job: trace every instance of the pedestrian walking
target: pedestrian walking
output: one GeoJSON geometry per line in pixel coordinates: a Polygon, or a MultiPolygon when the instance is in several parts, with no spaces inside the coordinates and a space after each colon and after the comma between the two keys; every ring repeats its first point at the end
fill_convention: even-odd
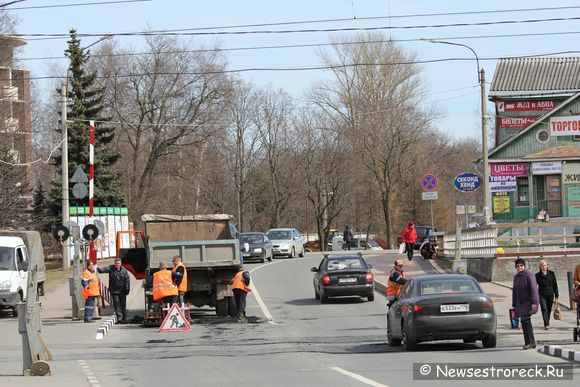
{"type": "Polygon", "coordinates": [[[403,265],[403,259],[397,259],[394,264],[394,268],[390,272],[387,281],[387,291],[386,289],[388,304],[386,305],[390,308],[391,306],[398,298],[404,285],[407,281],[404,274],[403,265]]]}
{"type": "Polygon", "coordinates": [[[117,257],[114,260],[114,264],[103,268],[97,267],[97,273],[107,273],[109,276],[109,291],[112,297],[112,301],[118,324],[119,323],[126,323],[127,319],[126,298],[130,291],[130,278],[127,270],[121,265],[121,259],[117,257]]]}
{"type": "Polygon", "coordinates": [[[178,287],[178,301],[181,308],[184,308],[184,295],[187,290],[188,283],[187,280],[187,271],[184,265],[183,265],[181,256],[176,256],[172,258],[173,267],[172,271],[180,273],[180,275],[174,284],[178,287]]]}
{"type": "Polygon", "coordinates": [[[94,269],[94,265],[92,261],[88,261],[86,268],[81,275],[82,293],[85,300],[84,321],[86,323],[93,322],[93,315],[95,306],[97,301],[100,296],[100,283],[94,269]]]}
{"type": "Polygon", "coordinates": [[[408,222],[407,226],[404,229],[402,235],[402,239],[405,244],[408,260],[411,261],[413,257],[414,251],[414,244],[417,240],[417,236],[414,222],[408,222]]]}
{"type": "Polygon", "coordinates": [[[353,234],[348,225],[347,224],[343,233],[343,249],[351,250],[351,246],[353,239],[353,234]]]}
{"type": "Polygon", "coordinates": [[[555,300],[557,301],[559,297],[558,287],[556,277],[554,272],[548,269],[548,263],[544,260],[540,260],[539,273],[536,273],[536,281],[538,285],[539,298],[545,331],[550,329],[550,318],[554,301],[555,300]]]}
{"type": "Polygon", "coordinates": [[[237,274],[233,277],[232,288],[237,309],[237,321],[243,323],[247,322],[246,313],[245,314],[246,305],[246,301],[247,293],[252,290],[249,288],[250,282],[250,277],[249,272],[243,270],[245,269],[241,265],[237,274]]]}
{"type": "Polygon", "coordinates": [[[539,297],[536,279],[533,273],[526,269],[525,262],[522,258],[518,258],[515,262],[516,273],[513,278],[512,297],[512,306],[515,310],[515,317],[520,319],[524,338],[524,344],[523,349],[526,350],[536,347],[536,342],[534,337],[533,328],[531,321],[531,316],[537,312],[539,308],[539,297]]]}

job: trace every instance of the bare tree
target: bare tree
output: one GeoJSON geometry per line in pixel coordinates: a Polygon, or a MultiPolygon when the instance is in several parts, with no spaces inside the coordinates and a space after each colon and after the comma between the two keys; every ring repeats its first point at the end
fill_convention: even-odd
{"type": "Polygon", "coordinates": [[[289,161],[293,153],[289,151],[293,145],[295,137],[292,131],[293,111],[293,105],[290,96],[281,90],[275,91],[268,89],[262,91],[257,114],[253,116],[253,121],[259,133],[261,142],[264,149],[266,166],[270,180],[269,188],[273,195],[273,206],[270,223],[270,227],[276,227],[280,225],[283,213],[286,209],[296,188],[297,181],[295,168],[289,167],[293,164],[289,161]]]}
{"type": "Polygon", "coordinates": [[[422,108],[422,85],[420,77],[420,69],[412,63],[416,55],[406,53],[392,42],[388,42],[379,35],[369,34],[352,37],[351,41],[368,41],[369,43],[351,45],[334,45],[332,53],[320,53],[324,65],[332,66],[333,80],[322,81],[311,94],[311,100],[334,120],[338,127],[349,128],[343,133],[359,156],[359,161],[369,170],[379,186],[388,243],[393,244],[394,236],[392,211],[394,207],[393,201],[397,191],[408,189],[404,184],[404,179],[409,170],[413,168],[421,157],[420,144],[426,139],[435,114],[422,108]],[[381,43],[370,43],[372,41],[384,41],[381,43]]]}
{"type": "MultiPolygon", "coordinates": [[[[174,158],[176,164],[187,158],[194,165],[202,165],[204,151],[195,152],[197,159],[193,160],[190,153],[180,153],[187,149],[197,149],[203,142],[223,128],[221,116],[231,88],[228,79],[219,72],[225,67],[217,53],[193,53],[172,38],[148,36],[146,40],[147,54],[138,55],[126,49],[127,55],[107,59],[102,66],[108,93],[108,102],[120,135],[118,146],[126,148],[124,153],[129,202],[137,212],[147,206],[155,189],[156,175],[163,160],[174,158]]],[[[171,172],[178,176],[187,175],[186,170],[177,168],[171,172]]]]}
{"type": "Polygon", "coordinates": [[[306,198],[312,205],[316,222],[321,251],[325,251],[328,241],[329,231],[332,223],[342,211],[347,189],[347,177],[350,160],[345,157],[341,139],[337,131],[327,127],[328,123],[315,112],[304,110],[301,115],[301,119],[297,125],[299,150],[296,159],[297,170],[302,173],[301,178],[305,184],[306,198]]]}
{"type": "Polygon", "coordinates": [[[253,117],[258,113],[258,94],[253,86],[238,80],[234,88],[234,97],[229,108],[229,119],[231,123],[226,129],[223,149],[224,157],[229,168],[228,172],[234,177],[236,194],[238,227],[240,232],[247,231],[246,212],[252,189],[256,188],[255,175],[261,160],[261,149],[260,134],[254,125],[253,117]]]}

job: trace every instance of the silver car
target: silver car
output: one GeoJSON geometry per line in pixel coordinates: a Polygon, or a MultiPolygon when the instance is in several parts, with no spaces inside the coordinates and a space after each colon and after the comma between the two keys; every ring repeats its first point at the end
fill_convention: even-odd
{"type": "Polygon", "coordinates": [[[268,238],[271,240],[273,247],[273,253],[274,257],[279,256],[286,256],[293,259],[297,255],[304,258],[304,238],[296,228],[276,228],[274,229],[270,229],[267,233],[268,238]]]}

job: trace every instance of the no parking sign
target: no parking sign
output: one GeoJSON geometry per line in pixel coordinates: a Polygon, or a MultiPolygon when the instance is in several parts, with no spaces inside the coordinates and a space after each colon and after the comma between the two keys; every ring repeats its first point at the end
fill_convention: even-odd
{"type": "Polygon", "coordinates": [[[431,192],[435,190],[437,188],[438,184],[438,178],[431,174],[427,174],[422,178],[421,183],[421,187],[422,187],[424,191],[431,192]]]}

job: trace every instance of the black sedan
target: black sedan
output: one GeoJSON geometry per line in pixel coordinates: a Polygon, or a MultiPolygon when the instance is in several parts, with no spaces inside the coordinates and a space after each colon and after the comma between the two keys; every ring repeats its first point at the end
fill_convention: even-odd
{"type": "Polygon", "coordinates": [[[368,264],[360,254],[356,255],[325,255],[319,266],[320,267],[312,267],[311,271],[315,273],[313,280],[315,296],[321,303],[325,303],[329,297],[340,296],[358,296],[365,297],[370,301],[374,301],[374,282],[373,275],[371,271],[372,265],[368,264]]]}
{"type": "Polygon", "coordinates": [[[240,243],[242,246],[247,242],[249,247],[248,251],[242,251],[243,261],[258,260],[262,262],[266,262],[266,260],[272,261],[273,255],[273,247],[271,242],[265,233],[257,232],[240,233],[240,243]]]}
{"type": "Polygon", "coordinates": [[[403,288],[399,298],[389,309],[387,319],[387,340],[390,345],[402,345],[405,350],[412,350],[417,343],[429,341],[442,340],[462,339],[466,343],[473,343],[477,340],[481,340],[484,348],[492,348],[496,346],[496,316],[492,299],[484,292],[477,281],[471,276],[455,274],[441,274],[416,277],[409,279],[403,288]]]}

